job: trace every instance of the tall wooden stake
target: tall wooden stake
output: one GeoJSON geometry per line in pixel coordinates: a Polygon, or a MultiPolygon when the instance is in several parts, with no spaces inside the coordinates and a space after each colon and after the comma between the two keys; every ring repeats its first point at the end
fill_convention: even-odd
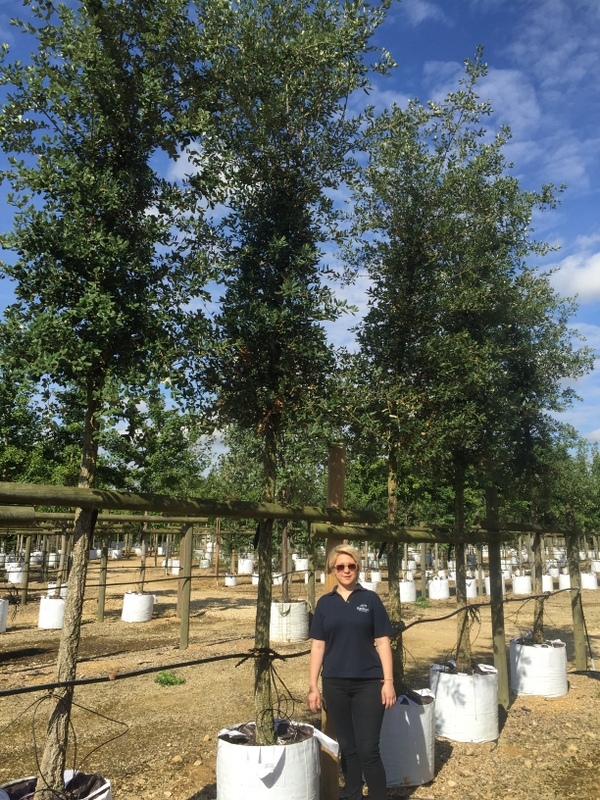
{"type": "Polygon", "coordinates": [[[180,649],[187,649],[189,641],[190,613],[191,597],[192,562],[193,554],[193,525],[189,524],[184,527],[181,543],[180,553],[183,563],[183,579],[178,582],[181,588],[180,633],[180,649]]]}
{"type": "Polygon", "coordinates": [[[573,630],[576,670],[585,671],[587,667],[583,611],[581,597],[581,582],[579,562],[579,539],[575,524],[574,516],[570,521],[572,528],[566,538],[567,554],[571,583],[570,593],[573,622],[573,630]]]}

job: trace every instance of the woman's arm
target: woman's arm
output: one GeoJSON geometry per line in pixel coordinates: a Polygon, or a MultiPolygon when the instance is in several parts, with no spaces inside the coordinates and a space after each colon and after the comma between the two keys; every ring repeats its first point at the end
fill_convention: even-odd
{"type": "Polygon", "coordinates": [[[376,647],[382,666],[384,678],[383,678],[381,694],[382,702],[386,709],[392,707],[396,701],[396,697],[393,678],[393,663],[391,645],[389,637],[386,636],[375,639],[376,647]]]}
{"type": "Polygon", "coordinates": [[[310,708],[313,713],[317,711],[321,706],[321,696],[318,685],[319,677],[321,670],[325,648],[325,640],[312,639],[309,674],[309,680],[308,703],[310,708]]]}

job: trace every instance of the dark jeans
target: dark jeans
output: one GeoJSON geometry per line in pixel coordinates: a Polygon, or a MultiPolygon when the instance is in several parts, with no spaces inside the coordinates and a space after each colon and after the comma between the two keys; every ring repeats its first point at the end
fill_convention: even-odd
{"type": "Polygon", "coordinates": [[[322,678],[323,692],[327,713],[331,720],[342,754],[342,770],[345,777],[346,793],[348,800],[362,800],[362,778],[363,774],[369,789],[369,800],[386,800],[386,777],[379,751],[379,740],[384,711],[384,706],[381,699],[381,682],[377,680],[322,678]]]}

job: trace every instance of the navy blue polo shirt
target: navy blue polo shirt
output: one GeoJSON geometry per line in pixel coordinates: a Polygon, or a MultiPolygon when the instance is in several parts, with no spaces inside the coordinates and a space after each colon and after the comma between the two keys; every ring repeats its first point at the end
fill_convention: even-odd
{"type": "Polygon", "coordinates": [[[322,596],[317,603],[310,631],[310,638],[325,641],[325,647],[322,671],[322,678],[380,679],[384,677],[380,659],[375,646],[374,639],[394,635],[393,627],[383,604],[377,593],[366,589],[358,584],[346,601],[338,592],[336,587],[330,592],[322,596]]]}

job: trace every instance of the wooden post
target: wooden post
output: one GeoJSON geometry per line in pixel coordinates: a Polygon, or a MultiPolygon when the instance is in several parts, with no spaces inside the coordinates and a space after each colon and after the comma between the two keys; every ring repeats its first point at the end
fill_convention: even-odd
{"type": "Polygon", "coordinates": [[[60,557],[57,579],[57,583],[60,584],[66,582],[68,574],[68,563],[69,557],[68,542],[68,538],[64,530],[61,536],[60,557]]]}
{"type": "Polygon", "coordinates": [[[20,600],[22,605],[27,604],[27,599],[29,579],[30,569],[30,561],[33,536],[25,536],[24,557],[24,569],[23,567],[24,578],[21,590],[20,600]]]}
{"type": "Polygon", "coordinates": [[[180,640],[180,649],[187,649],[189,641],[190,614],[191,596],[192,561],[193,555],[193,525],[188,525],[185,529],[182,538],[180,552],[183,562],[183,579],[178,582],[181,587],[180,640]]]}
{"type": "Polygon", "coordinates": [[[426,543],[421,543],[420,548],[420,557],[421,579],[420,583],[421,585],[420,593],[423,598],[427,598],[427,587],[426,564],[426,551],[427,547],[426,543]]]}
{"type": "MultiPolygon", "coordinates": [[[[507,711],[510,703],[509,680],[505,636],[505,628],[503,604],[501,555],[501,545],[499,541],[490,541],[488,545],[491,609],[491,619],[493,642],[493,651],[494,665],[498,673],[498,704],[507,711]]],[[[487,518],[491,521],[498,521],[497,500],[497,494],[494,487],[487,487],[486,494],[487,518]]]]}
{"type": "Polygon", "coordinates": [[[47,582],[48,578],[48,553],[49,549],[48,542],[48,536],[44,534],[41,538],[41,545],[42,559],[40,580],[43,583],[47,582]]]}
{"type": "Polygon", "coordinates": [[[216,586],[220,585],[219,584],[219,565],[220,553],[221,531],[221,519],[217,517],[216,522],[215,544],[214,551],[214,570],[216,586]]]}
{"type": "Polygon", "coordinates": [[[478,596],[482,596],[484,592],[483,558],[483,545],[478,545],[475,547],[476,557],[476,570],[477,590],[478,596]]]}
{"type": "Polygon", "coordinates": [[[290,599],[289,583],[290,579],[289,565],[290,559],[288,535],[288,522],[284,520],[282,530],[281,553],[282,590],[281,599],[281,603],[288,603],[290,599]]]}
{"type": "Polygon", "coordinates": [[[316,603],[316,564],[314,540],[312,536],[311,526],[308,522],[308,546],[307,550],[308,560],[308,576],[307,599],[309,610],[309,616],[311,620],[314,612],[316,603]]]}
{"type": "Polygon", "coordinates": [[[105,538],[101,540],[101,553],[100,560],[99,583],[97,617],[97,621],[101,623],[104,622],[107,580],[108,562],[108,542],[105,538]]]}
{"type": "Polygon", "coordinates": [[[573,632],[575,656],[575,666],[578,671],[585,671],[587,667],[584,621],[581,594],[581,583],[579,563],[579,538],[572,517],[571,522],[573,528],[566,538],[567,555],[571,582],[570,594],[573,622],[573,632]]]}
{"type": "MultiPolygon", "coordinates": [[[[344,501],[345,467],[345,448],[340,444],[334,444],[329,449],[327,503],[327,507],[342,508],[344,501]]],[[[339,774],[338,759],[327,750],[321,747],[320,800],[336,800],[339,796],[339,774]]],[[[321,715],[321,728],[326,735],[335,738],[335,733],[323,703],[321,715]]],[[[330,551],[337,545],[343,542],[342,538],[327,537],[326,542],[326,566],[330,551]]],[[[334,587],[336,582],[334,576],[326,569],[325,592],[331,591],[334,587]]]]}

